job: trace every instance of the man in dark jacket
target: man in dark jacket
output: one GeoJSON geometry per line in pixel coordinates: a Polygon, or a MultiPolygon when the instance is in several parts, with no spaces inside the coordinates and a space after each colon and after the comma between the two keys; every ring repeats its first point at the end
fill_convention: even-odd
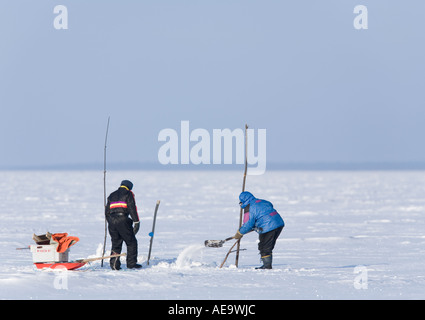
{"type": "Polygon", "coordinates": [[[282,218],[269,201],[255,198],[250,192],[245,191],[239,195],[240,205],[244,210],[244,215],[243,224],[234,237],[236,239],[240,239],[245,234],[251,231],[256,231],[259,235],[258,249],[259,249],[263,266],[256,268],[259,269],[272,269],[272,252],[276,242],[284,226],[284,222],[282,218]]]}
{"type": "MultiPolygon", "coordinates": [[[[139,229],[139,225],[140,223],[134,196],[132,192],[133,184],[127,180],[123,180],[120,186],[117,190],[110,194],[105,209],[105,213],[108,224],[108,229],[111,237],[112,245],[112,254],[121,254],[123,240],[126,244],[127,248],[127,257],[126,255],[127,268],[132,269],[136,268],[137,269],[143,267],[137,263],[138,247],[138,243],[135,236],[139,229]]],[[[119,270],[121,265],[119,257],[110,259],[110,265],[112,269],[119,270]]]]}

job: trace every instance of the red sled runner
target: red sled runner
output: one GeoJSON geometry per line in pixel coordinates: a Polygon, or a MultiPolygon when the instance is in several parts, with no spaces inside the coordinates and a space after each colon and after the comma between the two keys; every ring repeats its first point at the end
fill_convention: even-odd
{"type": "Polygon", "coordinates": [[[79,268],[85,265],[87,263],[85,262],[53,262],[51,263],[34,263],[34,264],[37,268],[38,269],[55,269],[62,270],[60,269],[74,270],[79,268]]]}
{"type": "Polygon", "coordinates": [[[93,258],[76,260],[77,261],[63,262],[54,262],[34,263],[34,264],[37,268],[38,269],[52,269],[52,270],[56,269],[60,270],[63,269],[70,270],[74,270],[79,268],[85,265],[89,262],[99,260],[107,259],[116,257],[125,256],[126,252],[121,254],[116,254],[108,256],[102,257],[93,258]]]}

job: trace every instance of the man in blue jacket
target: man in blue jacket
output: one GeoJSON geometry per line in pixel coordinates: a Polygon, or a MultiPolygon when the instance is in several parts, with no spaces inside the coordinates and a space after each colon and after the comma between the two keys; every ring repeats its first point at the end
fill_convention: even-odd
{"type": "Polygon", "coordinates": [[[258,248],[264,265],[255,269],[272,269],[272,254],[276,241],[280,234],[284,226],[284,222],[282,218],[269,201],[255,198],[250,192],[245,191],[239,195],[240,205],[244,210],[243,224],[234,237],[236,239],[241,239],[243,235],[253,230],[259,233],[259,241],[258,248]]]}

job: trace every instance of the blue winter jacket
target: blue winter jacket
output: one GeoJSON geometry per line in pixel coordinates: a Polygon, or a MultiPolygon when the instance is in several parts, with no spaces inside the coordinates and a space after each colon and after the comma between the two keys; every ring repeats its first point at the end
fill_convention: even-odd
{"type": "Polygon", "coordinates": [[[249,211],[244,214],[243,224],[239,230],[240,234],[245,234],[250,231],[254,230],[260,234],[268,232],[278,228],[284,226],[284,222],[282,218],[279,214],[273,207],[272,203],[268,201],[255,198],[250,192],[245,191],[240,194],[239,199],[241,203],[241,207],[244,208],[250,204],[249,211]]]}

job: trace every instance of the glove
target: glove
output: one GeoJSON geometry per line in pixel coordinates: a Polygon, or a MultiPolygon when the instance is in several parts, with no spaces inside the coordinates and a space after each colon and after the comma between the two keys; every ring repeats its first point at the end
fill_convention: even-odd
{"type": "Polygon", "coordinates": [[[243,233],[242,235],[238,230],[236,234],[235,234],[233,238],[237,240],[241,239],[243,237],[243,233]]]}
{"type": "Polygon", "coordinates": [[[139,230],[140,226],[140,222],[138,221],[139,222],[135,222],[133,227],[133,231],[135,235],[136,235],[139,230]]]}

